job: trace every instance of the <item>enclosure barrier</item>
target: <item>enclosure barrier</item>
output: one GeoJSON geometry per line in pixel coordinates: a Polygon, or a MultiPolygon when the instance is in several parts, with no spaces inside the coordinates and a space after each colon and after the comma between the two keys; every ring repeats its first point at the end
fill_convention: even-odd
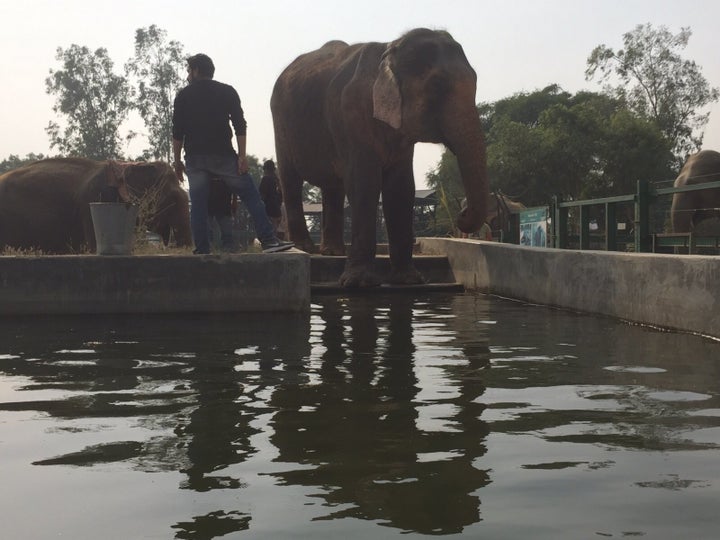
{"type": "Polygon", "coordinates": [[[468,289],[523,301],[613,317],[628,321],[670,329],[692,332],[720,338],[720,316],[716,316],[720,302],[720,268],[717,257],[707,256],[684,257],[664,254],[568,250],[531,247],[455,238],[420,238],[421,251],[426,254],[443,254],[447,256],[456,281],[468,289]]]}
{"type": "Polygon", "coordinates": [[[580,250],[590,250],[590,207],[604,205],[605,214],[604,249],[608,251],[617,251],[618,245],[617,226],[618,222],[616,209],[619,204],[633,203],[634,209],[633,234],[634,252],[650,252],[662,247],[687,247],[691,253],[698,247],[719,247],[719,237],[695,236],[691,233],[663,233],[651,234],[649,229],[651,205],[659,198],[677,193],[720,188],[720,181],[669,188],[656,188],[646,181],[638,181],[635,194],[576,201],[563,201],[557,196],[553,197],[551,208],[552,221],[550,230],[551,244],[554,248],[565,249],[569,248],[568,221],[569,211],[575,207],[578,211],[579,237],[578,246],[580,250]]]}

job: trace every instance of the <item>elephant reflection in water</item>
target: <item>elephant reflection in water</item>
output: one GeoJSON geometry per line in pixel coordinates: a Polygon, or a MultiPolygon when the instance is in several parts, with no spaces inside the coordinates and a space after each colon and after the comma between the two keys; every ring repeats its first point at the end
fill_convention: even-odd
{"type": "MultiPolygon", "coordinates": [[[[272,404],[279,412],[274,416],[272,441],[279,451],[278,462],[305,464],[303,468],[274,474],[283,484],[322,487],[324,500],[331,506],[343,505],[343,509],[316,519],[357,518],[376,521],[407,531],[426,533],[453,533],[479,521],[479,499],[474,492],[488,483],[488,476],[474,462],[486,452],[483,443],[488,428],[480,418],[483,407],[473,400],[485,391],[479,372],[489,364],[489,350],[486,341],[476,337],[466,361],[443,361],[438,368],[429,367],[437,360],[417,350],[414,344],[413,319],[418,308],[417,299],[403,295],[385,298],[379,303],[377,297],[320,300],[322,317],[325,323],[322,339],[325,350],[318,384],[273,394],[272,404]],[[418,378],[418,373],[433,369],[444,370],[443,378],[452,380],[455,396],[445,387],[445,397],[423,398],[420,393],[436,392],[437,379],[428,383],[418,378]],[[425,425],[421,416],[425,407],[443,410],[443,427],[437,430],[425,425]]],[[[456,329],[448,327],[441,330],[454,335],[456,329]]],[[[483,330],[473,327],[475,335],[483,330]]]]}

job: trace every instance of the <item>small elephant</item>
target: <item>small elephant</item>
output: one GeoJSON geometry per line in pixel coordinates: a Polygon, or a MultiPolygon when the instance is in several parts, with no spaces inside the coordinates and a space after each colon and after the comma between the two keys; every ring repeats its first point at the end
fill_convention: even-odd
{"type": "MultiPolygon", "coordinates": [[[[502,231],[506,234],[510,232],[511,222],[512,216],[519,213],[527,207],[524,204],[518,201],[512,199],[498,191],[499,192],[491,192],[488,202],[486,221],[489,231],[502,231]]],[[[459,205],[463,211],[467,206],[467,200],[465,197],[459,205]]]]}
{"type": "Polygon", "coordinates": [[[95,239],[89,203],[100,201],[101,193],[107,192],[107,186],[116,186],[137,200],[153,198],[147,217],[147,228],[161,235],[167,245],[172,229],[178,246],[191,246],[188,197],[179,183],[171,166],[163,162],[137,163],[124,163],[97,161],[81,158],[53,158],[32,163],[0,175],[0,248],[39,249],[46,253],[69,253],[95,249],[95,239]]]}
{"type": "MultiPolygon", "coordinates": [[[[677,193],[673,195],[671,211],[671,219],[673,232],[691,232],[702,221],[718,217],[720,205],[720,188],[677,193]]],[[[720,153],[712,150],[703,150],[689,157],[680,172],[674,183],[674,187],[699,184],[706,182],[720,181],[720,153]]]]}
{"type": "Polygon", "coordinates": [[[526,208],[524,204],[518,201],[512,199],[500,192],[491,192],[488,207],[487,221],[492,231],[501,230],[507,233],[509,230],[509,223],[512,215],[517,214],[526,208]]]}
{"type": "Polygon", "coordinates": [[[343,234],[343,206],[346,195],[351,209],[352,235],[350,251],[340,282],[345,287],[376,286],[381,281],[374,271],[377,208],[381,195],[388,236],[391,272],[387,282],[402,284],[422,283],[423,278],[412,265],[414,185],[413,170],[414,145],[418,142],[443,143],[457,155],[468,203],[457,219],[459,229],[466,232],[478,231],[485,221],[488,203],[488,186],[485,144],[475,100],[477,78],[460,45],[446,32],[419,28],[411,31],[391,43],[368,43],[349,45],[340,41],[329,42],[319,49],[300,56],[282,72],[275,84],[271,100],[277,157],[291,240],[307,252],[315,249],[305,223],[302,206],[302,188],[304,180],[321,188],[323,204],[321,254],[340,255],[345,253],[343,234]]]}

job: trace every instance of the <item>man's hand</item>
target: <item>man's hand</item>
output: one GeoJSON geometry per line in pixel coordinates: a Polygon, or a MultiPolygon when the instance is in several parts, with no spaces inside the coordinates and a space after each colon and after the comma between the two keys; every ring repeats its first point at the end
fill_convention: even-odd
{"type": "Polygon", "coordinates": [[[238,156],[238,170],[240,174],[243,174],[248,173],[249,169],[248,161],[246,155],[241,155],[243,156],[238,156]]]}
{"type": "Polygon", "coordinates": [[[175,172],[177,178],[180,183],[184,183],[184,177],[183,175],[185,171],[185,167],[183,162],[181,161],[175,161],[173,165],[175,172]]]}

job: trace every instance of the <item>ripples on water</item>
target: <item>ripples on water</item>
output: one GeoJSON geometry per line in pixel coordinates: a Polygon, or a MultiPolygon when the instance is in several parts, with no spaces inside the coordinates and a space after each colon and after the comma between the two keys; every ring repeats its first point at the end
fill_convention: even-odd
{"type": "Polygon", "coordinates": [[[720,344],[694,336],[658,332],[618,322],[479,296],[438,294],[429,296],[324,297],[316,299],[310,315],[288,315],[4,320],[0,332],[0,503],[2,538],[179,538],[386,538],[405,535],[461,535],[476,538],[715,538],[718,522],[720,419],[720,344]]]}

